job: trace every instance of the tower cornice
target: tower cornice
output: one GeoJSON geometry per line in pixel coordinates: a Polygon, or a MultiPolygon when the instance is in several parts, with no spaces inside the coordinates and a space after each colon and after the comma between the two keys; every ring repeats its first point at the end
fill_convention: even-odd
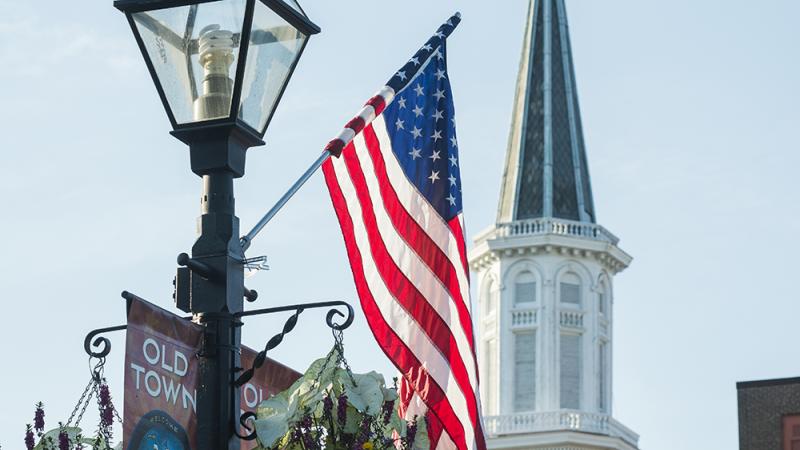
{"type": "Polygon", "coordinates": [[[617,246],[619,239],[600,225],[560,219],[546,218],[518,221],[495,225],[477,235],[474,240],[475,246],[468,252],[468,259],[471,269],[478,271],[492,264],[502,257],[551,254],[570,257],[595,259],[614,275],[626,269],[632,261],[632,257],[617,246]]]}

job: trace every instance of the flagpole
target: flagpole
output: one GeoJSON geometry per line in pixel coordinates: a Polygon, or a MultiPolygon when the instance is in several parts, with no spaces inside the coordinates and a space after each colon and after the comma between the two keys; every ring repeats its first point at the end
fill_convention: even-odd
{"type": "MultiPolygon", "coordinates": [[[[404,69],[410,72],[407,77],[399,78],[396,74],[380,92],[371,98],[357,116],[347,124],[338,137],[329,142],[324,151],[314,162],[275,204],[240,241],[243,251],[247,250],[256,236],[324,163],[331,156],[339,156],[344,148],[363,128],[374,120],[392,100],[394,93],[398,92],[413,79],[416,71],[415,66],[410,62],[397,73],[405,73],[404,69]]],[[[451,34],[461,21],[461,12],[457,12],[448,19],[415,55],[413,59],[430,57],[432,52],[440,46],[451,34]]]]}
{"type": "Polygon", "coordinates": [[[277,202],[258,222],[245,236],[241,237],[240,241],[243,252],[248,249],[253,239],[272,219],[283,207],[323,164],[332,154],[326,149],[277,202]]]}

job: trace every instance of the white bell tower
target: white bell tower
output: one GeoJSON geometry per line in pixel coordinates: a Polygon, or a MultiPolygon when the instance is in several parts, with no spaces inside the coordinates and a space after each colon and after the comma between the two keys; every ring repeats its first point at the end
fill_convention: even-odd
{"type": "Polygon", "coordinates": [[[489,448],[514,448],[564,450],[604,449],[637,450],[639,436],[612,418],[613,276],[630,265],[631,257],[618,247],[619,239],[596,222],[579,109],[564,0],[531,0],[530,4],[496,224],[476,237],[469,259],[478,283],[479,311],[477,329],[484,420],[489,448]]]}

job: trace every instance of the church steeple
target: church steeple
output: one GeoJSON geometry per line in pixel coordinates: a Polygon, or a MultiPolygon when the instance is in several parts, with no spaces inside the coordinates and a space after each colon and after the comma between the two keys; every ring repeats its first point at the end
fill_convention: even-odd
{"type": "Polygon", "coordinates": [[[477,235],[467,258],[477,281],[476,341],[480,374],[483,421],[488,449],[525,450],[579,449],[594,450],[638,450],[638,435],[614,419],[612,412],[614,275],[627,268],[633,259],[618,246],[619,239],[596,222],[582,132],[564,0],[530,0],[526,29],[497,220],[494,226],[477,235]]]}
{"type": "Polygon", "coordinates": [[[564,0],[530,0],[529,10],[515,97],[511,128],[502,183],[497,222],[504,223],[520,220],[549,217],[592,223],[596,221],[584,142],[564,0]]]}

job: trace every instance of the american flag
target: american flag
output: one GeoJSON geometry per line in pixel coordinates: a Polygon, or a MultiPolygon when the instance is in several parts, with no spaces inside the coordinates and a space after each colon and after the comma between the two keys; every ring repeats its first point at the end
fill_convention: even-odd
{"type": "Polygon", "coordinates": [[[477,366],[471,316],[462,206],[460,167],[453,98],[446,65],[446,39],[461,19],[456,14],[391,78],[387,84],[346,127],[340,136],[329,144],[328,151],[340,157],[327,160],[323,166],[324,175],[342,230],[358,294],[369,325],[379,345],[401,372],[401,410],[407,418],[427,416],[432,449],[485,450],[485,443],[481,427],[477,366]]]}

